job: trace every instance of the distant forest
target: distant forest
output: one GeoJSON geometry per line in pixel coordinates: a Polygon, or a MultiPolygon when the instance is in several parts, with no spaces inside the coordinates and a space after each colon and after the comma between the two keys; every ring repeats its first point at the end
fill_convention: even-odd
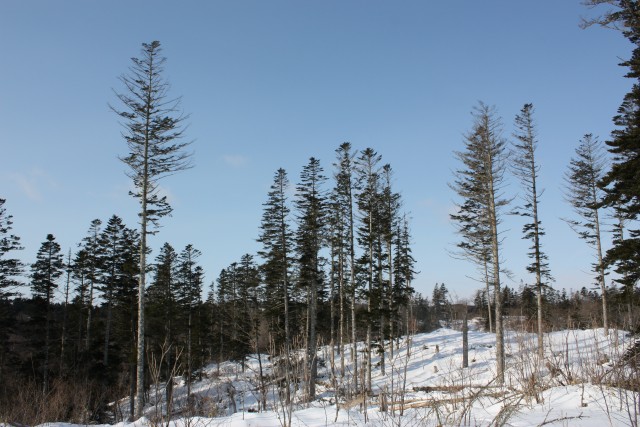
{"type": "MultiPolygon", "coordinates": [[[[450,216],[459,236],[452,256],[474,264],[479,287],[471,300],[452,300],[445,284],[435,284],[432,295],[418,295],[411,286],[415,274],[410,217],[403,209],[401,191],[393,187],[393,170],[373,148],[356,149],[346,142],[337,147],[332,165],[325,166],[312,156],[293,185],[285,169],[276,170],[262,206],[258,253],[246,254],[222,270],[208,288],[203,282],[205,266],[199,264],[200,251],[191,245],[176,249],[167,241],[155,255],[150,252],[147,237],[163,238],[158,227],[172,208],[158,191],[160,180],[192,166],[179,98],[169,98],[160,42],[143,43],[140,54],[120,78],[121,87],[111,108],[123,127],[123,156],[139,207],[139,224],[127,226],[118,215],[91,221],[76,250],[64,252],[53,233],[44,237],[33,264],[25,264],[19,259],[20,237],[12,234],[11,204],[0,198],[0,418],[31,424],[45,421],[112,422],[119,419],[108,403],[130,395],[130,413],[140,418],[149,387],[181,374],[189,387],[207,362],[242,361],[250,354],[284,355],[280,381],[287,385],[300,380],[293,377],[293,351],[303,351],[302,373],[307,400],[315,400],[320,346],[327,346],[340,363],[330,368],[333,376],[345,376],[345,348],[352,348],[352,393],[371,393],[371,370],[386,370],[385,355],[394,353],[395,338],[481,317],[487,330],[496,333],[497,385],[505,379],[504,329],[517,328],[538,334],[538,353],[544,358],[543,333],[563,328],[621,328],[638,333],[640,260],[640,27],[637,17],[640,6],[634,1],[588,0],[588,5],[613,4],[616,8],[585,24],[617,28],[635,46],[632,56],[621,63],[634,83],[613,118],[615,129],[604,143],[586,131],[565,171],[565,197],[575,215],[564,220],[593,251],[596,290],[584,288],[572,293],[555,289],[544,248],[544,223],[537,206],[544,195],[537,181],[543,170],[536,157],[538,142],[534,105],[524,104],[509,133],[493,107],[480,103],[472,109],[473,123],[464,136],[463,150],[452,153],[459,163],[449,183],[457,208],[450,216]],[[509,232],[530,242],[529,252],[509,257],[528,257],[532,282],[515,289],[504,285],[501,218],[508,214],[522,217],[522,233],[509,232]],[[502,190],[509,179],[520,184],[520,198],[506,200],[502,190]],[[614,218],[613,241],[604,243],[603,218],[614,218]],[[16,293],[21,285],[31,288],[30,299],[16,293]],[[364,342],[367,351],[357,353],[356,342],[364,342]],[[380,356],[380,362],[372,366],[372,351],[380,356]]],[[[172,382],[167,381],[166,400],[171,402],[172,382]]],[[[283,400],[290,402],[290,386],[285,386],[283,400]]]]}

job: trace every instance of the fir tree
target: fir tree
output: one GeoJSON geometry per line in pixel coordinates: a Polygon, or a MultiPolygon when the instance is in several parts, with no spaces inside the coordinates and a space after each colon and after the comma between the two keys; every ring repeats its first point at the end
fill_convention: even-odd
{"type": "MultiPolygon", "coordinates": [[[[358,285],[356,279],[354,206],[353,190],[354,158],[356,154],[352,152],[351,144],[345,141],[336,151],[335,176],[335,185],[331,197],[331,217],[334,221],[332,245],[338,258],[338,266],[337,270],[340,299],[340,342],[344,343],[346,334],[345,303],[346,298],[350,298],[351,330],[351,338],[352,342],[351,357],[353,369],[354,387],[357,393],[358,383],[358,376],[356,312],[358,285]]],[[[344,352],[341,344],[341,372],[344,372],[344,352]]]]}
{"type": "Polygon", "coordinates": [[[5,199],[0,199],[0,384],[3,380],[3,373],[8,347],[8,339],[10,324],[8,313],[9,298],[15,294],[15,290],[20,284],[18,277],[23,274],[24,266],[20,259],[10,257],[14,251],[22,250],[19,237],[10,233],[12,229],[12,216],[7,214],[4,207],[5,199]]]}
{"type": "Polygon", "coordinates": [[[366,390],[371,390],[371,354],[373,323],[375,322],[377,305],[375,303],[375,292],[378,287],[375,280],[376,258],[376,245],[380,236],[378,218],[380,211],[380,173],[379,164],[381,157],[370,147],[361,152],[356,161],[356,186],[357,190],[356,201],[360,216],[357,229],[359,245],[364,249],[359,261],[359,270],[361,279],[366,285],[367,307],[366,358],[366,384],[362,384],[366,390]]]}
{"type": "Polygon", "coordinates": [[[455,172],[455,181],[452,187],[464,201],[463,206],[469,206],[468,215],[464,215],[462,224],[465,228],[470,227],[473,232],[468,235],[473,236],[477,230],[481,233],[479,237],[482,244],[487,244],[488,253],[482,252],[483,257],[488,256],[487,263],[491,262],[491,271],[487,270],[487,278],[493,283],[495,303],[497,377],[498,384],[504,383],[505,362],[503,321],[500,273],[501,275],[500,242],[498,227],[500,220],[500,208],[508,203],[501,195],[506,165],[505,140],[502,136],[502,125],[493,108],[480,103],[473,113],[474,123],[471,131],[465,135],[465,150],[454,153],[463,167],[455,172]]]}
{"type": "MultiPolygon", "coordinates": [[[[191,391],[191,378],[194,368],[193,344],[194,338],[198,338],[200,333],[198,310],[201,304],[201,298],[203,279],[203,272],[202,267],[197,264],[197,260],[201,256],[201,252],[189,244],[181,252],[178,258],[178,281],[179,285],[177,295],[178,302],[186,313],[187,320],[186,323],[186,366],[187,396],[189,396],[191,391]]],[[[202,363],[201,358],[198,362],[202,363]]],[[[199,343],[200,339],[195,341],[199,343]]]]}
{"type": "Polygon", "coordinates": [[[268,199],[264,204],[259,241],[262,245],[262,250],[258,253],[264,260],[262,266],[266,288],[267,309],[266,314],[271,321],[271,328],[274,333],[280,330],[284,332],[284,337],[277,337],[276,344],[280,345],[284,344],[285,352],[289,353],[291,344],[290,303],[291,284],[290,280],[292,260],[293,240],[289,219],[290,209],[288,205],[287,193],[289,189],[289,182],[286,171],[279,168],[274,175],[274,179],[268,194],[268,199]]]}
{"type": "Polygon", "coordinates": [[[85,274],[85,278],[87,282],[87,293],[86,304],[87,320],[85,342],[85,350],[89,350],[91,338],[92,315],[94,308],[94,290],[97,286],[99,271],[99,250],[100,252],[99,241],[100,227],[102,223],[100,219],[94,219],[91,223],[87,235],[83,240],[81,245],[84,252],[84,261],[83,265],[85,274]]]}
{"type": "Polygon", "coordinates": [[[4,300],[13,295],[15,288],[21,284],[17,278],[23,273],[24,265],[19,259],[9,257],[13,251],[23,250],[19,237],[13,234],[9,234],[12,229],[12,215],[8,215],[4,206],[6,199],[0,199],[0,301],[4,300]]]}
{"type": "Polygon", "coordinates": [[[98,289],[102,294],[102,298],[106,307],[106,316],[104,336],[103,363],[105,367],[109,365],[109,351],[111,340],[112,318],[114,302],[114,292],[119,283],[127,280],[128,273],[125,269],[127,252],[130,252],[126,235],[126,227],[121,218],[115,215],[113,215],[100,235],[98,241],[99,246],[98,259],[98,264],[100,272],[98,289]]]}
{"type": "Polygon", "coordinates": [[[619,65],[628,69],[626,77],[633,80],[633,86],[625,96],[613,120],[616,128],[606,142],[609,151],[613,156],[611,166],[604,176],[600,184],[606,191],[605,204],[616,209],[618,217],[627,222],[627,232],[624,236],[620,228],[614,237],[613,246],[606,252],[605,263],[615,266],[615,270],[619,275],[618,281],[625,287],[628,297],[632,295],[633,289],[640,279],[640,230],[638,223],[640,212],[640,41],[640,22],[638,18],[640,7],[637,1],[627,0],[587,0],[585,5],[594,6],[602,4],[614,6],[614,9],[609,10],[596,19],[583,22],[584,26],[596,24],[620,30],[623,36],[633,44],[633,50],[630,58],[622,61],[619,65]]]}
{"type": "Polygon", "coordinates": [[[64,263],[59,244],[55,241],[55,237],[51,234],[48,234],[45,242],[43,242],[36,256],[36,262],[31,266],[32,274],[31,288],[34,298],[41,300],[45,306],[45,325],[44,350],[44,360],[42,369],[43,375],[43,393],[46,394],[49,388],[49,364],[51,333],[51,309],[54,290],[58,288],[57,280],[64,272],[64,263]]]}
{"type": "Polygon", "coordinates": [[[589,245],[594,248],[597,262],[593,265],[602,294],[602,307],[603,325],[606,335],[609,327],[608,316],[607,292],[605,278],[606,271],[602,248],[600,211],[604,198],[604,194],[598,184],[603,178],[606,162],[601,143],[591,134],[586,134],[576,149],[576,156],[572,158],[565,176],[565,197],[580,219],[565,219],[571,228],[589,245]]]}
{"type": "Polygon", "coordinates": [[[533,104],[525,104],[520,113],[515,120],[516,131],[514,135],[517,141],[513,143],[512,168],[515,175],[519,178],[523,191],[522,200],[524,204],[517,208],[516,214],[528,218],[530,222],[523,226],[523,238],[531,241],[532,245],[528,254],[532,262],[527,268],[527,272],[535,274],[535,283],[538,308],[538,352],[539,360],[542,361],[544,357],[543,328],[543,289],[552,278],[549,269],[546,255],[543,251],[540,238],[545,234],[539,218],[538,207],[542,191],[538,189],[538,176],[540,168],[536,161],[535,155],[538,143],[533,118],[533,104]]]}
{"type": "Polygon", "coordinates": [[[315,399],[315,384],[317,376],[317,333],[318,305],[321,300],[323,280],[321,268],[320,251],[324,244],[324,236],[326,221],[326,198],[322,186],[326,179],[318,159],[312,157],[307,165],[303,168],[297,190],[295,203],[298,221],[298,228],[296,236],[296,248],[299,271],[299,285],[307,292],[307,343],[306,347],[307,363],[309,385],[308,394],[309,399],[315,399]]]}
{"type": "MultiPolygon", "coordinates": [[[[177,142],[182,138],[184,129],[181,127],[185,117],[178,113],[179,99],[167,99],[169,86],[162,76],[165,59],[162,55],[159,41],[142,44],[141,58],[132,58],[133,64],[129,69],[129,73],[121,76],[120,80],[124,87],[124,92],[116,94],[123,105],[123,109],[112,108],[121,118],[124,129],[123,136],[131,153],[120,159],[130,167],[130,175],[136,190],[131,194],[140,201],[140,246],[139,255],[140,271],[146,272],[147,236],[152,233],[149,224],[157,225],[160,218],[169,214],[172,210],[165,197],[160,194],[158,182],[162,178],[190,167],[190,153],[185,151],[188,143],[177,142]]],[[[145,274],[140,274],[138,294],[137,391],[136,419],[141,417],[144,404],[145,345],[144,314],[145,274]]]]}

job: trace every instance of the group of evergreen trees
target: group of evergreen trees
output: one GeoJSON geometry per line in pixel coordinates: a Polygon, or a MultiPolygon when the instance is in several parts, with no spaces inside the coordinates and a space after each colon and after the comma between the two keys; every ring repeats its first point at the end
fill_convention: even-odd
{"type": "MultiPolygon", "coordinates": [[[[10,234],[11,220],[1,199],[2,251],[2,353],[0,375],[10,372],[16,386],[21,380],[38,383],[43,396],[53,393],[52,380],[78,381],[99,372],[93,418],[100,418],[108,401],[129,393],[132,413],[136,412],[139,320],[138,288],[142,275],[150,277],[144,288],[145,385],[183,374],[189,389],[193,377],[207,361],[244,360],[249,354],[266,353],[284,357],[285,364],[293,364],[294,349],[305,348],[301,367],[308,399],[314,399],[318,366],[317,345],[330,344],[333,354],[340,354],[340,365],[331,367],[334,378],[345,375],[345,348],[362,339],[381,355],[394,350],[392,338],[408,332],[411,320],[409,311],[414,271],[408,216],[401,213],[400,195],[392,189],[392,173],[390,165],[380,165],[381,156],[369,148],[357,153],[348,142],[337,148],[331,187],[318,160],[312,157],[302,170],[293,198],[286,171],[278,169],[265,203],[258,241],[263,245],[258,255],[247,254],[222,270],[203,300],[204,270],[198,261],[201,252],[189,244],[179,252],[166,242],[151,263],[146,263],[146,274],[141,274],[140,232],[126,226],[118,216],[112,216],[105,224],[99,219],[92,220],[76,251],[65,254],[52,233],[47,236],[30,268],[11,256],[21,249],[18,237],[10,234]],[[13,298],[21,281],[31,287],[31,299],[13,298]]],[[[361,355],[352,348],[352,362],[361,369],[351,393],[371,390],[371,350],[361,355]]],[[[172,401],[171,380],[167,384],[167,401],[172,401]]],[[[4,399],[12,398],[8,387],[4,399]]]]}
{"type": "MultiPolygon", "coordinates": [[[[128,228],[116,214],[105,223],[95,218],[76,249],[65,254],[52,233],[47,235],[31,265],[23,265],[16,253],[22,249],[19,237],[12,233],[12,219],[0,198],[0,385],[0,411],[9,411],[21,399],[51,407],[52,396],[73,393],[70,383],[83,383],[88,391],[82,404],[68,394],[59,418],[85,422],[106,418],[107,403],[128,393],[131,414],[140,417],[149,384],[183,374],[189,394],[192,380],[207,361],[244,360],[249,354],[268,353],[282,362],[284,401],[290,405],[293,374],[304,384],[306,399],[315,399],[319,344],[328,344],[331,352],[331,379],[335,384],[346,375],[346,353],[352,360],[348,393],[371,393],[372,350],[380,355],[379,370],[386,373],[386,356],[394,353],[394,336],[466,317],[467,308],[450,299],[445,284],[435,285],[431,304],[411,289],[414,272],[409,221],[393,183],[393,170],[374,149],[354,150],[349,142],[339,146],[329,180],[318,158],[311,157],[293,187],[285,170],[277,169],[263,207],[258,254],[247,254],[221,271],[204,300],[204,268],[198,262],[201,252],[189,244],[179,252],[166,242],[151,263],[148,237],[157,232],[158,221],[172,209],[159,192],[159,179],[190,167],[189,143],[182,142],[184,116],[179,110],[180,99],[167,98],[168,84],[162,77],[164,62],[158,41],[142,45],[141,58],[134,58],[128,73],[119,78],[124,88],[115,94],[121,106],[111,107],[122,123],[129,153],[120,159],[127,164],[140,208],[140,230],[128,228]],[[32,295],[24,299],[17,290],[26,284],[32,295]],[[365,352],[356,351],[356,341],[365,341],[365,352]]],[[[540,166],[535,155],[538,143],[532,105],[526,103],[515,119],[512,146],[503,135],[503,126],[494,109],[480,103],[473,112],[473,125],[464,138],[464,150],[454,153],[460,163],[451,186],[461,199],[451,217],[460,235],[457,255],[474,263],[484,287],[475,294],[475,309],[487,318],[489,328],[497,333],[497,382],[502,383],[504,372],[504,321],[518,318],[539,334],[539,355],[543,357],[542,333],[546,327],[601,324],[606,328],[626,322],[633,327],[637,320],[633,315],[640,275],[640,130],[640,5],[629,0],[588,0],[589,5],[611,4],[616,8],[585,25],[596,24],[618,28],[635,46],[632,57],[622,63],[635,83],[614,117],[616,128],[606,143],[613,158],[608,162],[597,139],[588,133],[580,142],[566,172],[566,197],[578,216],[566,220],[595,251],[598,293],[584,289],[571,295],[550,288],[552,279],[541,241],[544,234],[538,206],[543,193],[538,185],[540,166]],[[515,290],[502,285],[501,216],[510,202],[502,191],[509,170],[521,182],[521,203],[510,212],[524,217],[523,238],[531,242],[527,271],[533,275],[532,283],[515,290]],[[602,250],[602,216],[606,209],[616,221],[611,250],[602,250]],[[619,289],[605,283],[607,270],[614,269],[619,289]],[[613,308],[626,307],[628,317],[624,317],[613,308]],[[597,304],[601,315],[592,316],[597,304]]],[[[171,406],[173,382],[167,381],[166,399],[171,406]]]]}
{"type": "MultiPolygon", "coordinates": [[[[381,157],[371,147],[356,153],[348,142],[336,149],[333,187],[327,187],[327,179],[318,159],[312,157],[302,170],[293,199],[289,200],[291,185],[285,169],[277,169],[264,206],[259,241],[263,246],[259,254],[263,264],[255,264],[253,256],[247,255],[223,270],[219,276],[216,298],[221,308],[221,316],[231,323],[221,340],[220,352],[227,345],[227,355],[244,354],[261,349],[258,330],[266,331],[270,347],[283,354],[289,354],[294,342],[305,347],[305,365],[309,400],[314,398],[318,361],[316,355],[319,341],[331,345],[332,351],[341,354],[340,366],[332,372],[337,375],[345,375],[344,356],[346,345],[364,337],[370,350],[376,340],[381,349],[384,341],[406,332],[408,327],[407,306],[413,292],[411,285],[414,261],[411,255],[409,224],[406,215],[400,215],[400,196],[392,188],[391,166],[380,165],[381,157]],[[264,322],[261,326],[257,313],[263,313],[264,322]]],[[[367,352],[363,361],[353,360],[356,369],[360,362],[366,371],[364,389],[370,388],[371,354],[367,352]]],[[[383,356],[380,369],[385,369],[383,356]]]]}
{"type": "MultiPolygon", "coordinates": [[[[590,6],[605,4],[615,7],[596,19],[584,22],[585,26],[596,24],[619,29],[635,46],[632,57],[620,65],[630,69],[626,77],[637,80],[625,98],[614,120],[616,127],[607,143],[613,159],[609,162],[599,141],[592,134],[586,134],[580,142],[565,174],[566,199],[572,206],[578,218],[565,220],[593,249],[596,261],[593,266],[600,292],[601,324],[607,334],[611,323],[609,294],[618,292],[606,283],[607,270],[613,268],[618,275],[613,281],[621,285],[628,309],[627,326],[633,327],[632,307],[636,298],[636,286],[640,277],[640,230],[637,226],[640,212],[640,90],[640,24],[638,18],[640,7],[636,1],[618,0],[591,0],[584,3],[590,6]],[[603,248],[603,216],[606,209],[616,222],[612,247],[605,255],[603,248]]],[[[524,239],[532,241],[528,256],[533,260],[526,270],[534,275],[537,313],[538,350],[540,361],[544,355],[543,332],[544,294],[553,292],[549,287],[552,279],[540,240],[544,234],[538,209],[542,192],[537,185],[540,168],[535,156],[538,141],[531,104],[525,104],[515,121],[514,141],[510,150],[503,134],[503,124],[493,108],[480,103],[473,112],[474,121],[471,131],[465,135],[465,150],[454,153],[461,165],[454,173],[454,181],[451,185],[460,198],[456,213],[451,215],[461,239],[458,245],[458,255],[473,262],[478,268],[480,281],[486,283],[485,299],[490,328],[495,324],[496,337],[497,381],[502,384],[504,376],[503,320],[505,304],[501,278],[504,272],[501,266],[501,209],[511,204],[502,191],[505,175],[510,168],[521,184],[523,205],[516,208],[513,213],[529,218],[523,227],[524,239]]]]}

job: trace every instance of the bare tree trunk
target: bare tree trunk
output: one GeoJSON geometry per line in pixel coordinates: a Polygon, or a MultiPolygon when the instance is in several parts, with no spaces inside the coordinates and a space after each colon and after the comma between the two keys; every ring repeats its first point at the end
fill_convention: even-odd
{"type": "Polygon", "coordinates": [[[495,293],[495,314],[496,336],[496,348],[497,370],[496,378],[499,385],[504,385],[505,360],[504,339],[503,314],[503,305],[501,291],[500,277],[499,236],[497,226],[498,221],[497,214],[495,189],[494,188],[494,177],[493,172],[495,161],[492,156],[491,147],[486,150],[487,164],[486,168],[489,172],[487,178],[487,202],[491,234],[494,291],[495,293]]]}
{"type": "Polygon", "coordinates": [[[192,310],[191,303],[189,303],[188,323],[187,346],[187,400],[191,395],[191,379],[193,367],[192,366],[192,310]]]}
{"type": "MultiPolygon", "coordinates": [[[[378,278],[379,300],[379,318],[380,316],[379,334],[380,346],[378,351],[380,355],[380,366],[381,374],[385,376],[385,309],[384,305],[385,301],[384,283],[382,273],[382,261],[381,257],[378,257],[378,272],[379,270],[378,278]]],[[[381,253],[381,242],[379,237],[377,243],[379,253],[381,253]]]]}
{"type": "Polygon", "coordinates": [[[463,314],[462,337],[463,342],[462,345],[463,356],[462,367],[467,369],[468,365],[468,352],[469,348],[468,343],[468,308],[466,302],[465,302],[463,314]]]}
{"type": "Polygon", "coordinates": [[[93,302],[93,296],[94,280],[95,279],[91,278],[89,288],[87,306],[87,318],[86,327],[85,346],[85,350],[89,350],[90,345],[91,325],[92,316],[93,302]]]}
{"type": "Polygon", "coordinates": [[[340,360],[340,375],[343,379],[345,372],[345,360],[344,353],[345,331],[345,323],[344,284],[344,255],[341,250],[339,257],[339,288],[339,336],[340,360]]]}
{"type": "Polygon", "coordinates": [[[60,360],[60,368],[61,374],[64,370],[65,366],[64,358],[66,339],[66,334],[68,315],[68,301],[70,284],[71,270],[71,250],[70,248],[68,253],[67,270],[67,275],[65,289],[65,300],[63,310],[63,320],[61,337],[60,360]]]}
{"type": "MultiPolygon", "coordinates": [[[[594,212],[595,235],[598,263],[599,282],[601,287],[602,299],[603,326],[605,335],[608,335],[609,331],[608,311],[607,294],[605,278],[605,268],[602,254],[601,237],[598,211],[595,207],[594,212]]],[[[595,187],[594,190],[594,200],[597,200],[595,193],[595,187]]]]}
{"type": "Polygon", "coordinates": [[[336,273],[335,268],[335,250],[333,242],[331,248],[331,256],[330,279],[330,359],[331,379],[334,384],[336,375],[335,370],[335,335],[336,331],[335,324],[335,277],[336,273]]]}
{"type": "Polygon", "coordinates": [[[310,359],[309,382],[309,397],[310,401],[315,399],[317,371],[317,338],[316,334],[317,324],[317,285],[314,279],[311,284],[310,318],[309,321],[309,355],[310,359]]]}
{"type": "Polygon", "coordinates": [[[494,325],[492,317],[492,313],[490,293],[490,282],[488,270],[488,262],[486,260],[483,262],[484,270],[485,286],[488,314],[489,328],[489,332],[493,334],[494,325]]]}
{"type": "Polygon", "coordinates": [[[373,288],[372,290],[373,282],[373,243],[371,239],[373,232],[373,214],[369,213],[369,222],[368,226],[369,230],[368,265],[369,263],[368,280],[368,292],[367,313],[368,317],[366,343],[366,354],[367,358],[366,363],[366,384],[364,387],[367,392],[371,392],[371,383],[372,385],[371,377],[372,369],[371,364],[372,326],[372,315],[373,305],[372,296],[373,288]]]}
{"type": "MultiPolygon", "coordinates": [[[[137,341],[137,361],[136,366],[137,370],[136,393],[136,398],[137,402],[135,414],[135,419],[139,419],[143,416],[145,384],[144,386],[145,362],[145,322],[144,314],[145,302],[146,256],[147,244],[147,215],[148,183],[148,161],[149,139],[148,134],[145,139],[144,150],[144,174],[141,201],[141,228],[139,258],[139,264],[140,270],[138,288],[138,318],[137,341]]],[[[151,119],[147,118],[148,122],[151,119]]],[[[147,123],[147,130],[149,124],[147,123]]]]}
{"type": "Polygon", "coordinates": [[[392,360],[394,356],[394,322],[390,314],[394,311],[393,302],[393,269],[394,267],[392,249],[391,234],[390,232],[387,241],[387,245],[388,261],[389,265],[388,269],[389,273],[388,280],[387,305],[389,309],[389,331],[388,335],[390,340],[390,356],[392,360]]]}

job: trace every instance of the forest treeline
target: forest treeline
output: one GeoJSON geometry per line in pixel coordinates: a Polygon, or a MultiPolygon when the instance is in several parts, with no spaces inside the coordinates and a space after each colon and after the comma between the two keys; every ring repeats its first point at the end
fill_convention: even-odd
{"type": "MultiPolygon", "coordinates": [[[[191,245],[178,250],[166,242],[154,257],[147,248],[146,283],[144,294],[145,389],[156,374],[156,380],[184,374],[188,384],[204,364],[211,361],[240,360],[255,353],[288,354],[294,349],[305,348],[307,375],[314,379],[317,374],[317,345],[330,343],[336,354],[343,355],[346,346],[365,339],[373,349],[375,342],[406,334],[415,316],[410,313],[414,272],[409,219],[402,211],[401,197],[392,187],[392,170],[372,148],[356,151],[346,142],[337,149],[330,185],[318,160],[313,158],[304,166],[294,190],[284,169],[277,169],[265,201],[258,240],[263,248],[256,254],[246,254],[220,272],[216,280],[208,286],[204,282],[204,268],[199,262],[200,251],[191,245]]],[[[114,215],[105,221],[93,219],[76,250],[64,252],[52,234],[47,235],[32,265],[23,265],[17,258],[10,258],[12,270],[3,271],[1,380],[7,385],[3,398],[4,409],[15,404],[14,399],[28,390],[46,396],[54,395],[61,384],[92,382],[96,392],[85,405],[95,411],[88,420],[103,419],[108,401],[130,394],[133,414],[137,379],[141,234],[114,215]],[[15,294],[21,281],[32,289],[30,299],[15,294]]],[[[0,200],[0,211],[5,239],[4,256],[21,249],[18,237],[10,234],[12,219],[0,200]]],[[[366,353],[361,361],[363,372],[371,372],[370,353],[366,353]]],[[[314,380],[309,380],[308,399],[314,399],[314,380]]],[[[370,375],[362,375],[363,387],[370,387],[370,375]]],[[[344,359],[338,368],[344,372],[344,359]]]]}
{"type": "Polygon", "coordinates": [[[122,88],[111,107],[122,125],[128,153],[120,158],[128,166],[141,221],[133,228],[116,215],[91,221],[77,249],[62,249],[53,234],[46,235],[31,265],[19,261],[20,238],[12,233],[12,217],[0,198],[0,385],[0,421],[36,422],[69,420],[83,423],[123,419],[110,402],[129,395],[128,417],[140,418],[150,385],[166,381],[166,402],[172,402],[172,376],[183,375],[189,396],[191,381],[203,375],[202,366],[210,361],[245,360],[250,354],[263,353],[279,358],[278,382],[284,404],[292,408],[291,384],[302,384],[306,402],[315,399],[320,345],[329,346],[332,378],[343,378],[347,395],[372,393],[371,373],[374,368],[385,374],[387,355],[393,356],[396,337],[457,323],[471,315],[483,318],[487,329],[496,333],[497,385],[503,383],[505,366],[504,329],[516,327],[537,333],[540,361],[544,358],[543,332],[557,328],[590,327],[638,329],[638,281],[640,277],[640,92],[640,26],[636,19],[640,6],[634,1],[588,0],[587,5],[609,4],[616,7],[584,25],[600,25],[617,28],[635,45],[631,58],[622,62],[634,84],[613,119],[615,129],[605,143],[586,131],[565,171],[565,197],[575,214],[564,220],[594,252],[594,285],[570,293],[555,288],[544,247],[543,219],[550,214],[537,209],[544,194],[537,181],[543,170],[535,154],[539,144],[533,104],[526,103],[515,117],[509,134],[495,108],[480,102],[472,111],[473,123],[464,136],[462,149],[453,153],[459,164],[450,183],[457,207],[450,217],[459,237],[453,256],[474,264],[479,287],[472,301],[453,300],[444,284],[436,284],[430,298],[415,293],[411,283],[416,273],[409,214],[403,210],[401,192],[394,187],[393,170],[373,148],[356,149],[346,142],[339,146],[327,171],[317,158],[311,157],[293,185],[285,169],[277,169],[262,206],[258,253],[240,255],[209,284],[204,284],[205,268],[199,261],[200,251],[191,245],[177,249],[167,242],[153,255],[147,241],[172,207],[158,191],[160,180],[192,166],[179,98],[169,98],[160,42],[143,43],[140,55],[120,78],[122,88]],[[508,214],[522,217],[522,238],[530,242],[528,271],[532,281],[515,289],[504,285],[502,217],[508,214]],[[520,183],[520,196],[512,201],[502,191],[510,178],[520,183]],[[613,240],[607,243],[604,218],[613,218],[613,240]],[[19,294],[21,285],[30,288],[29,298],[19,294]],[[345,372],[345,354],[349,354],[350,373],[345,372]],[[356,351],[356,342],[364,342],[365,351],[356,351]],[[372,352],[381,359],[372,367],[372,352]]]}

